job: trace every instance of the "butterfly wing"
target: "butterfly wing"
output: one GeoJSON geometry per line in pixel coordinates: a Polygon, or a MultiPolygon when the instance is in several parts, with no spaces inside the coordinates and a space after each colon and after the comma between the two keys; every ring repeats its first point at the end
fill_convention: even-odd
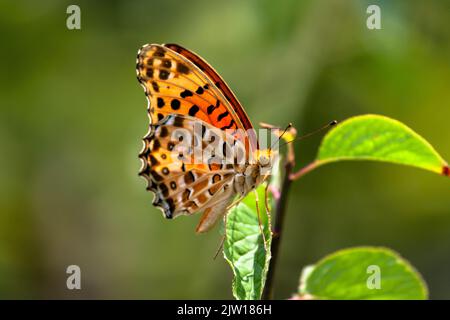
{"type": "Polygon", "coordinates": [[[159,121],[165,116],[173,113],[193,116],[222,130],[229,130],[235,137],[243,142],[251,153],[257,149],[257,142],[256,135],[252,132],[253,127],[244,110],[229,88],[216,72],[203,60],[193,53],[179,46],[172,44],[164,46],[156,44],[144,45],[138,52],[137,63],[137,76],[144,89],[149,101],[148,109],[152,123],[159,121]]]}
{"type": "MultiPolygon", "coordinates": [[[[199,211],[204,211],[205,213],[197,230],[202,233],[214,225],[216,220],[223,214],[226,207],[231,201],[235,194],[233,188],[233,181],[236,173],[234,164],[226,164],[223,153],[219,152],[215,153],[213,157],[205,153],[200,154],[200,158],[196,159],[195,146],[201,145],[200,150],[206,150],[208,146],[226,142],[229,149],[231,143],[240,143],[234,137],[211,125],[189,116],[172,114],[165,117],[155,124],[150,125],[152,129],[144,139],[144,147],[140,155],[143,165],[140,173],[148,182],[148,189],[155,193],[153,204],[162,209],[167,218],[173,218],[179,215],[189,215],[199,211]],[[201,134],[196,134],[196,130],[201,134]],[[222,207],[222,211],[217,209],[222,207]]],[[[240,145],[241,154],[244,153],[244,146],[240,145]]],[[[225,149],[218,145],[216,149],[225,149]]]]}
{"type": "Polygon", "coordinates": [[[144,139],[145,146],[140,156],[143,161],[143,166],[140,174],[148,180],[148,189],[155,193],[154,204],[162,209],[167,219],[183,214],[192,214],[199,211],[205,212],[196,231],[203,232],[211,228],[223,214],[234,197],[233,182],[237,170],[236,165],[227,165],[207,164],[208,159],[204,162],[195,162],[188,163],[171,152],[179,143],[170,140],[171,134],[179,127],[191,130],[193,123],[202,123],[206,131],[224,137],[229,141],[230,137],[241,143],[248,158],[258,147],[257,139],[250,121],[238,100],[223,80],[211,66],[194,53],[175,44],[164,45],[153,44],[144,46],[138,51],[137,64],[137,77],[144,89],[149,102],[148,109],[150,120],[150,131],[144,139]]]}
{"type": "Polygon", "coordinates": [[[220,90],[223,95],[229,103],[227,107],[232,109],[242,124],[242,127],[246,130],[253,129],[253,126],[248,116],[240,103],[232,91],[226,83],[218,73],[203,59],[199,56],[193,52],[182,47],[176,44],[165,44],[164,46],[176,52],[181,55],[187,59],[196,66],[214,83],[218,90],[220,90]]]}

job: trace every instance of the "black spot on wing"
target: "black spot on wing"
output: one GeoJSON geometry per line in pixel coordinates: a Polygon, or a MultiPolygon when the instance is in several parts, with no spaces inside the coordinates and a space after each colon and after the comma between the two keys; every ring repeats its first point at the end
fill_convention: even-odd
{"type": "Polygon", "coordinates": [[[179,117],[175,117],[174,121],[173,126],[178,127],[183,127],[184,123],[184,122],[183,118],[179,117]]]}
{"type": "Polygon", "coordinates": [[[158,161],[153,155],[149,155],[150,162],[152,166],[156,166],[159,162],[158,161]]]}
{"type": "Polygon", "coordinates": [[[169,132],[166,126],[161,126],[160,129],[159,136],[163,138],[168,136],[169,134],[169,132]]]}
{"type": "Polygon", "coordinates": [[[174,98],[171,102],[171,107],[173,110],[177,110],[180,108],[180,104],[181,105],[179,100],[175,99],[174,98]]]}
{"type": "Polygon", "coordinates": [[[165,55],[165,49],[164,49],[161,47],[156,47],[155,51],[153,55],[153,56],[158,57],[164,57],[165,55]]]}
{"type": "Polygon", "coordinates": [[[217,121],[220,121],[224,118],[230,114],[228,113],[230,112],[226,111],[222,113],[218,116],[217,121]]]}
{"type": "Polygon", "coordinates": [[[187,89],[185,90],[184,91],[180,93],[180,97],[183,98],[189,97],[194,95],[193,94],[190,90],[187,89]]]}
{"type": "Polygon", "coordinates": [[[180,73],[184,74],[188,74],[189,72],[189,68],[184,64],[180,62],[178,62],[177,65],[177,71],[180,73]]]}
{"type": "Polygon", "coordinates": [[[214,110],[216,107],[212,105],[211,105],[207,107],[207,111],[208,115],[212,114],[214,110]]]}
{"type": "Polygon", "coordinates": [[[170,73],[169,71],[160,69],[159,72],[159,79],[163,80],[167,80],[169,77],[170,73]]]}
{"type": "Polygon", "coordinates": [[[198,87],[198,90],[197,88],[196,93],[201,95],[202,94],[204,93],[204,89],[202,87],[198,87]]]}
{"type": "Polygon", "coordinates": [[[189,115],[191,116],[195,116],[198,111],[200,110],[198,106],[197,105],[193,105],[189,110],[189,115]]]}
{"type": "Polygon", "coordinates": [[[170,69],[172,65],[172,62],[168,59],[164,59],[163,61],[162,59],[161,65],[166,68],[170,69]]]}
{"type": "Polygon", "coordinates": [[[155,181],[162,181],[165,179],[159,175],[155,170],[151,170],[153,171],[150,171],[150,173],[152,177],[155,181]]]}
{"type": "Polygon", "coordinates": [[[155,92],[159,92],[159,88],[158,84],[154,81],[152,81],[152,87],[155,92]]]}
{"type": "Polygon", "coordinates": [[[190,184],[194,182],[195,181],[195,177],[193,173],[190,171],[188,172],[184,175],[184,180],[186,184],[190,184]]]}
{"type": "Polygon", "coordinates": [[[169,193],[168,190],[167,186],[163,183],[160,183],[159,186],[158,186],[161,192],[164,197],[167,197],[169,193]]]}
{"type": "Polygon", "coordinates": [[[160,97],[158,97],[157,100],[157,104],[158,108],[160,108],[164,107],[165,103],[163,99],[160,97]]]}
{"type": "Polygon", "coordinates": [[[232,119],[229,124],[230,125],[224,126],[220,129],[223,130],[231,129],[235,123],[233,119],[232,119]]]}

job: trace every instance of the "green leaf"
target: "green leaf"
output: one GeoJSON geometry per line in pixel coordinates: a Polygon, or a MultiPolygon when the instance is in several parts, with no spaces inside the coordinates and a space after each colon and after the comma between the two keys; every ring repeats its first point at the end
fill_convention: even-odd
{"type": "MultiPolygon", "coordinates": [[[[256,189],[258,194],[260,218],[258,218],[258,213],[256,205],[256,197],[254,192],[250,192],[239,205],[234,207],[227,215],[225,228],[226,234],[223,250],[225,260],[229,263],[234,274],[232,289],[234,297],[239,300],[260,299],[263,292],[271,256],[270,248],[272,239],[270,213],[267,213],[265,202],[265,194],[266,182],[256,189]]],[[[267,201],[270,210],[275,206],[276,200],[270,189],[278,195],[281,185],[281,169],[280,164],[282,159],[280,155],[274,162],[267,201]]]]}
{"type": "Polygon", "coordinates": [[[232,289],[234,297],[239,300],[260,299],[263,291],[271,255],[270,256],[271,235],[270,220],[265,207],[265,183],[257,188],[260,216],[259,222],[256,204],[256,197],[254,192],[250,192],[240,204],[231,209],[227,216],[226,223],[226,239],[224,243],[224,257],[231,266],[234,276],[232,289]],[[264,231],[264,237],[261,231],[261,227],[264,231]]]}
{"type": "Polygon", "coordinates": [[[448,176],[449,174],[449,168],[447,164],[444,160],[426,140],[402,123],[398,121],[384,116],[376,115],[363,115],[350,118],[339,124],[325,136],[321,144],[316,160],[309,167],[308,171],[316,167],[327,163],[344,160],[368,160],[381,161],[413,166],[448,176]]]}
{"type": "Polygon", "coordinates": [[[427,299],[428,293],[426,285],[418,272],[404,259],[390,249],[374,247],[359,247],[339,251],[326,257],[314,266],[305,268],[301,278],[300,290],[300,297],[304,299],[369,299],[373,300],[408,299],[427,299]]]}

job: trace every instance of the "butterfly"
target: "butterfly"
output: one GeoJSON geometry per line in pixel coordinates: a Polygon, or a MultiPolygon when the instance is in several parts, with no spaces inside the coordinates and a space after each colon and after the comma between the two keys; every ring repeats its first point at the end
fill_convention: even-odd
{"type": "Polygon", "coordinates": [[[140,173],[148,182],[147,189],[154,193],[153,205],[161,209],[166,217],[170,219],[182,215],[191,215],[198,212],[204,212],[195,231],[205,232],[211,229],[235,202],[235,198],[241,199],[268,178],[275,153],[270,148],[260,149],[253,125],[240,103],[219,74],[204,60],[193,52],[175,44],[148,44],[138,50],[136,71],[138,80],[143,87],[148,100],[148,112],[150,120],[149,131],[143,139],[144,146],[139,156],[142,162],[140,173]],[[207,149],[214,144],[211,153],[203,153],[195,160],[195,148],[207,149]]]}

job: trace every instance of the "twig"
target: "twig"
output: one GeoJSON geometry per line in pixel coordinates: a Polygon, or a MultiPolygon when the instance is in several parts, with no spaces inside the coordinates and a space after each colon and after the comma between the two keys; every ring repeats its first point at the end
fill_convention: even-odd
{"type": "Polygon", "coordinates": [[[311,171],[319,166],[319,162],[315,161],[306,166],[302,168],[298,171],[290,174],[289,179],[292,181],[294,181],[298,179],[311,171]]]}
{"type": "Polygon", "coordinates": [[[273,234],[272,241],[272,257],[269,264],[269,268],[265,286],[262,296],[262,300],[269,300],[273,298],[273,287],[281,239],[283,224],[286,212],[288,195],[292,180],[290,178],[291,172],[295,165],[295,157],[293,148],[291,144],[289,144],[287,158],[285,164],[285,173],[280,192],[280,197],[276,203],[275,218],[275,222],[272,230],[273,234]]]}
{"type": "Polygon", "coordinates": [[[287,154],[287,158],[285,164],[285,173],[282,184],[279,198],[276,204],[275,217],[275,222],[272,231],[273,235],[272,240],[272,256],[269,264],[269,268],[266,282],[262,297],[263,300],[271,300],[273,297],[273,287],[279,253],[282,232],[287,206],[288,193],[292,182],[298,179],[319,166],[321,164],[316,161],[311,163],[293,174],[292,171],[295,166],[295,153],[292,144],[287,144],[288,149],[287,154]]]}

